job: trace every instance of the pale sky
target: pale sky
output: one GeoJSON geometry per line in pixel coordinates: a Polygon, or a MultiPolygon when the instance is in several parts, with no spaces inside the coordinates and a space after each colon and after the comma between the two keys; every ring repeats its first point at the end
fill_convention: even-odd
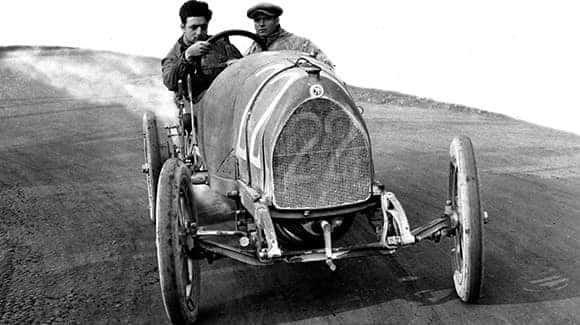
{"type": "MultiPolygon", "coordinates": [[[[447,0],[367,1],[345,1],[282,0],[274,2],[285,8],[280,23],[289,31],[309,38],[322,48],[337,66],[337,73],[349,84],[395,91],[498,112],[528,121],[580,134],[580,101],[577,95],[580,76],[580,6],[574,1],[455,1],[447,0]]],[[[3,0],[0,6],[0,45],[56,45],[99,49],[159,57],[163,57],[180,34],[178,12],[181,1],[106,0],[90,1],[72,0],[31,1],[3,0]]],[[[260,1],[236,0],[208,1],[214,13],[210,26],[210,34],[231,28],[253,30],[253,25],[245,15],[247,8],[260,1]]]]}

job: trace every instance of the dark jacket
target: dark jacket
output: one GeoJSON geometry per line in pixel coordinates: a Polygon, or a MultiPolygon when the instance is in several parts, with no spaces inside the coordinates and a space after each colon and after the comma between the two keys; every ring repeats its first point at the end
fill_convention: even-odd
{"type": "Polygon", "coordinates": [[[200,69],[196,64],[186,61],[184,54],[187,48],[181,36],[164,59],[161,61],[162,69],[163,82],[168,89],[175,92],[178,91],[178,80],[182,79],[184,83],[188,72],[191,74],[193,95],[196,96],[208,88],[211,83],[223,69],[227,66],[226,62],[232,59],[237,59],[242,57],[238,49],[227,40],[223,38],[218,40],[211,48],[209,52],[201,58],[200,69]]]}

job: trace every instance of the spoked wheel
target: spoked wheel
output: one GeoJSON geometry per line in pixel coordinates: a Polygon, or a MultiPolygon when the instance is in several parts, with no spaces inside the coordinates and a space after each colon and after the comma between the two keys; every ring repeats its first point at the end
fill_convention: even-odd
{"type": "Polygon", "coordinates": [[[462,136],[453,139],[450,148],[449,199],[451,203],[452,211],[457,217],[457,226],[454,232],[452,256],[454,286],[460,299],[465,302],[475,302],[479,297],[483,282],[483,247],[482,216],[480,204],[479,183],[474,154],[470,138],[462,136]]]}
{"type": "Polygon", "coordinates": [[[143,116],[144,153],[146,164],[144,171],[146,175],[148,195],[149,205],[149,216],[151,221],[155,224],[156,199],[157,187],[159,175],[163,163],[168,157],[168,150],[167,143],[159,140],[159,137],[156,118],[152,112],[146,112],[143,116]]]}
{"type": "Polygon", "coordinates": [[[193,190],[190,171],[186,165],[178,159],[172,158],[164,164],[160,174],[157,198],[157,208],[156,239],[161,289],[164,303],[167,314],[173,324],[193,324],[196,320],[199,308],[200,292],[200,270],[199,261],[191,258],[191,253],[194,248],[194,240],[186,233],[190,224],[197,221],[196,210],[193,202],[193,190]]]}

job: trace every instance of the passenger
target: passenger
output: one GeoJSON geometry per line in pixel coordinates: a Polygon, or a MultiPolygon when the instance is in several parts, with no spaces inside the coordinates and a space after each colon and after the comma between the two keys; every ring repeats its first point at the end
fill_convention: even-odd
{"type": "MultiPolygon", "coordinates": [[[[314,55],[319,60],[325,63],[332,68],[335,67],[330,60],[313,42],[306,38],[292,34],[283,29],[280,25],[279,16],[283,13],[283,9],[275,4],[267,3],[260,3],[247,10],[247,16],[254,21],[254,25],[257,35],[262,39],[267,51],[292,50],[300,51],[314,55]]],[[[245,54],[248,55],[263,51],[255,41],[249,48],[245,54]]]]}
{"type": "Polygon", "coordinates": [[[207,33],[209,22],[213,15],[206,2],[191,0],[182,5],[179,12],[183,34],[178,40],[161,63],[162,67],[163,82],[168,89],[174,92],[178,92],[178,80],[186,81],[187,73],[191,74],[193,98],[203,93],[222,70],[226,67],[229,60],[241,58],[242,56],[238,49],[225,38],[220,39],[212,45],[206,41],[209,37],[207,33]]]}

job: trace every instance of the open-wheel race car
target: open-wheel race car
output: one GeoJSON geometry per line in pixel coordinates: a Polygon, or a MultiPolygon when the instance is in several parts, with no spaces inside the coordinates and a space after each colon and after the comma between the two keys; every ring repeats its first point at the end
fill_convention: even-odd
{"type": "MultiPolygon", "coordinates": [[[[252,265],[267,265],[280,262],[293,263],[323,261],[334,271],[336,259],[393,253],[398,249],[427,239],[437,241],[443,236],[452,237],[453,282],[459,298],[465,302],[475,302],[479,297],[483,274],[483,212],[480,205],[479,182],[471,140],[463,135],[452,140],[450,150],[448,201],[441,203],[442,213],[428,224],[411,229],[401,203],[375,179],[370,138],[361,110],[355,103],[345,85],[330,68],[306,53],[282,51],[253,54],[233,62],[214,80],[199,102],[193,103],[190,83],[184,79],[179,104],[178,124],[162,128],[153,113],[145,113],[143,120],[146,165],[144,169],[148,183],[150,217],[156,225],[156,238],[161,290],[167,314],[172,323],[194,323],[200,306],[200,260],[226,257],[252,265]],[[347,246],[336,245],[338,239],[348,232],[355,218],[366,218],[375,235],[366,243],[347,246]],[[228,221],[216,227],[199,216],[204,205],[224,207],[215,218],[228,221]]],[[[216,35],[210,41],[232,35],[241,35],[257,39],[251,32],[227,31],[216,35]]]]}

